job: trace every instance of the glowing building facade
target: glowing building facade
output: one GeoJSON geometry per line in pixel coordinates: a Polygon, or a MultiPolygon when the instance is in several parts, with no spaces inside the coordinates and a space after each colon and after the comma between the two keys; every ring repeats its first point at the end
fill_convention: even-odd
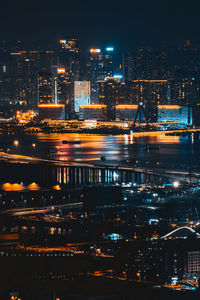
{"type": "Polygon", "coordinates": [[[134,120],[135,118],[138,107],[138,105],[117,105],[116,108],[116,120],[134,120]]]}
{"type": "Polygon", "coordinates": [[[115,120],[116,116],[116,105],[121,104],[125,104],[126,102],[126,84],[120,82],[120,79],[116,78],[108,78],[107,80],[101,81],[98,82],[98,87],[99,103],[102,104],[107,105],[107,115],[108,119],[113,120],[115,120]]]}
{"type": "Polygon", "coordinates": [[[192,110],[190,107],[174,105],[159,105],[158,108],[158,117],[157,121],[160,122],[175,122],[179,125],[181,126],[181,125],[185,126],[186,125],[192,125],[193,119],[192,114],[192,110]]]}
{"type": "Polygon", "coordinates": [[[106,120],[107,118],[107,107],[106,105],[102,105],[96,104],[94,105],[81,105],[80,108],[79,118],[81,119],[88,120],[106,120]]]}
{"type": "Polygon", "coordinates": [[[49,104],[54,102],[54,92],[53,94],[54,86],[54,81],[53,74],[47,71],[40,71],[38,75],[38,100],[39,104],[49,104]]]}
{"type": "Polygon", "coordinates": [[[78,114],[80,105],[86,105],[90,104],[90,82],[88,81],[75,81],[74,84],[74,109],[77,114],[78,114]]]}
{"type": "Polygon", "coordinates": [[[113,75],[113,62],[114,48],[112,47],[107,47],[107,48],[103,50],[94,48],[90,49],[89,56],[87,64],[87,78],[91,83],[91,100],[94,102],[98,102],[98,86],[97,82],[100,80],[104,80],[107,77],[112,77],[113,75]]]}
{"type": "Polygon", "coordinates": [[[167,104],[168,99],[167,96],[168,88],[168,84],[167,80],[134,80],[127,83],[128,97],[129,98],[128,103],[131,104],[136,104],[143,103],[144,106],[146,111],[147,117],[150,122],[156,122],[157,120],[158,115],[157,106],[160,104],[167,104]]]}
{"type": "Polygon", "coordinates": [[[60,104],[41,104],[38,106],[39,110],[39,119],[42,120],[64,120],[65,118],[65,106],[60,104]]]}
{"type": "Polygon", "coordinates": [[[72,82],[79,80],[80,74],[80,50],[79,39],[77,38],[66,38],[68,39],[63,39],[59,41],[59,65],[64,68],[66,69],[66,73],[69,77],[72,82]]]}

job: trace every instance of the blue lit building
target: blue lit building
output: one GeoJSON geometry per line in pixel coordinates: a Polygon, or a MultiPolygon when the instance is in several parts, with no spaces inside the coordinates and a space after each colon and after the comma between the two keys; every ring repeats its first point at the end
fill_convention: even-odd
{"type": "Polygon", "coordinates": [[[183,126],[192,125],[193,120],[192,115],[192,110],[190,107],[174,105],[158,105],[158,122],[176,122],[179,126],[183,126]]]}

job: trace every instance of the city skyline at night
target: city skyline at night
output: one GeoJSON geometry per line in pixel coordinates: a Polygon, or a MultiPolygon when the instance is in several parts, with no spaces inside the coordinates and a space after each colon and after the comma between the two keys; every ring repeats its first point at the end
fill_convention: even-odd
{"type": "Polygon", "coordinates": [[[112,0],[90,1],[35,0],[31,1],[2,1],[0,13],[0,266],[0,300],[136,300],[157,299],[170,300],[199,299],[200,291],[200,42],[199,34],[200,22],[199,14],[200,4],[197,0],[165,0],[116,1],[112,0]]]}

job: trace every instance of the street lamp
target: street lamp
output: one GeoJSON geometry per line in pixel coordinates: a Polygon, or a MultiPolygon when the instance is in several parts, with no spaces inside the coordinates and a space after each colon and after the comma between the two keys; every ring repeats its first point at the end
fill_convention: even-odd
{"type": "Polygon", "coordinates": [[[173,182],[173,186],[176,188],[178,188],[180,184],[178,181],[174,181],[176,182],[173,182]]]}
{"type": "Polygon", "coordinates": [[[141,278],[141,276],[140,272],[137,272],[138,281],[140,282],[141,278]]]}
{"type": "Polygon", "coordinates": [[[17,140],[15,140],[13,144],[14,144],[15,148],[16,147],[19,145],[19,141],[17,140]]]}
{"type": "Polygon", "coordinates": [[[33,157],[34,157],[36,145],[35,143],[32,144],[33,150],[33,157]]]}

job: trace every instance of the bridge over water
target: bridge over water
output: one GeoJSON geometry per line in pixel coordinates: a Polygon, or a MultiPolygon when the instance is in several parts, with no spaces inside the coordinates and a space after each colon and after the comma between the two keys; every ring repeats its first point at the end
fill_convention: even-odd
{"type": "Polygon", "coordinates": [[[58,183],[62,185],[67,185],[73,187],[78,186],[95,185],[99,185],[119,184],[132,182],[141,183],[165,183],[177,181],[191,182],[195,183],[199,182],[200,177],[200,173],[190,174],[190,179],[188,176],[188,172],[180,170],[155,169],[136,167],[129,165],[109,165],[102,162],[97,164],[66,161],[51,160],[27,156],[9,154],[1,152],[0,155],[0,183],[11,182],[18,182],[28,183],[35,182],[41,185],[48,186],[54,185],[58,183]]]}

